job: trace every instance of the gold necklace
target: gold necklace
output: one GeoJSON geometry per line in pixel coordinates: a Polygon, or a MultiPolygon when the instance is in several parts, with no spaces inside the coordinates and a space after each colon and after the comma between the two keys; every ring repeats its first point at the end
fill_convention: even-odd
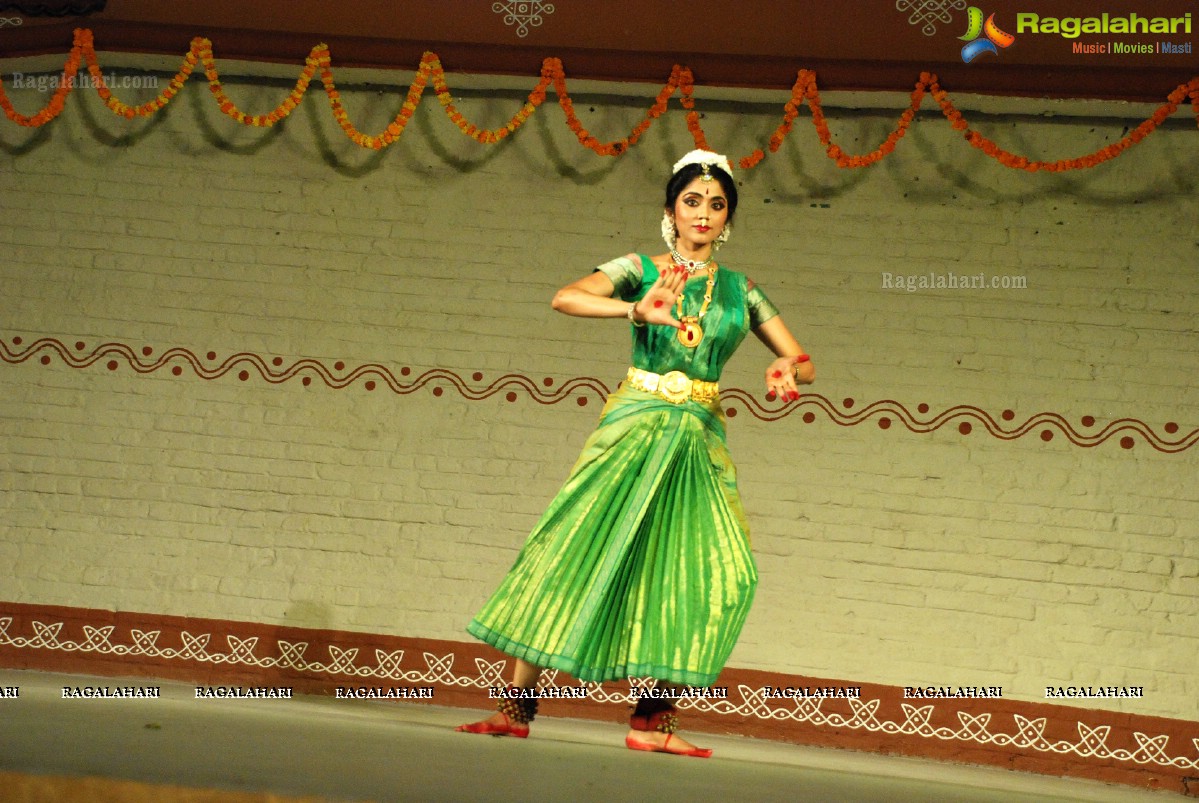
{"type": "Polygon", "coordinates": [[[704,335],[700,322],[706,314],[712,300],[717,267],[715,262],[708,267],[708,278],[706,283],[705,294],[698,314],[694,316],[683,316],[683,291],[678,294],[676,312],[682,326],[677,333],[678,340],[684,347],[693,348],[698,346],[704,335]]]}

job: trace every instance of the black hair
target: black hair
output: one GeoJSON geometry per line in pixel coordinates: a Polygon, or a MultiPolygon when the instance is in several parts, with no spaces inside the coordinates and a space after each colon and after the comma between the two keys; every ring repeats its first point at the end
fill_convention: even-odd
{"type": "MultiPolygon", "coordinates": [[[[666,185],[666,195],[664,207],[672,212],[679,196],[686,187],[704,172],[704,165],[693,163],[686,165],[673,175],[666,185]]],[[[738,196],[736,185],[730,174],[725,170],[714,164],[708,166],[708,173],[720,183],[728,205],[728,213],[727,222],[731,223],[737,206],[738,196]]]]}

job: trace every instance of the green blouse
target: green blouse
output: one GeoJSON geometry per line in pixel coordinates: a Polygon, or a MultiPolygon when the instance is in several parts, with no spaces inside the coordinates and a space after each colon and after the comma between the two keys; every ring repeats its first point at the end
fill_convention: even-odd
{"type": "MultiPolygon", "coordinates": [[[[704,334],[698,346],[690,348],[680,343],[675,328],[652,325],[632,328],[632,363],[634,367],[660,374],[679,370],[694,379],[717,381],[726,363],[749,331],[779,314],[777,309],[757,286],[749,288],[747,278],[742,274],[722,266],[717,270],[711,303],[700,324],[704,334]]],[[[615,295],[631,303],[641,299],[658,277],[658,270],[649,257],[640,254],[639,262],[623,257],[597,267],[613,282],[615,295]]],[[[696,316],[702,306],[707,279],[705,270],[687,281],[683,291],[683,315],[696,316]]]]}

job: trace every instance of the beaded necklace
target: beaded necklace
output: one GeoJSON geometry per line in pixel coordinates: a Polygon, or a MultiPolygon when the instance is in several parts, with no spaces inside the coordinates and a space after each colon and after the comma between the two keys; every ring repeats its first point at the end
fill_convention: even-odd
{"type": "Polygon", "coordinates": [[[694,275],[697,271],[708,267],[712,262],[714,257],[709,257],[707,260],[701,261],[685,259],[677,249],[671,250],[671,257],[675,264],[682,268],[687,272],[688,276],[694,275]]]}

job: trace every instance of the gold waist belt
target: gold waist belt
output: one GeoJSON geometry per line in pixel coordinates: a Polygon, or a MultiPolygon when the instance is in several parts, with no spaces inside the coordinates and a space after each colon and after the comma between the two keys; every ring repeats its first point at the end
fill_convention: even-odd
{"type": "Polygon", "coordinates": [[[689,399],[702,403],[708,403],[717,399],[719,395],[718,383],[692,379],[679,371],[672,371],[665,374],[658,374],[631,367],[628,372],[626,380],[630,387],[643,391],[653,393],[674,404],[681,404],[689,399]]]}

